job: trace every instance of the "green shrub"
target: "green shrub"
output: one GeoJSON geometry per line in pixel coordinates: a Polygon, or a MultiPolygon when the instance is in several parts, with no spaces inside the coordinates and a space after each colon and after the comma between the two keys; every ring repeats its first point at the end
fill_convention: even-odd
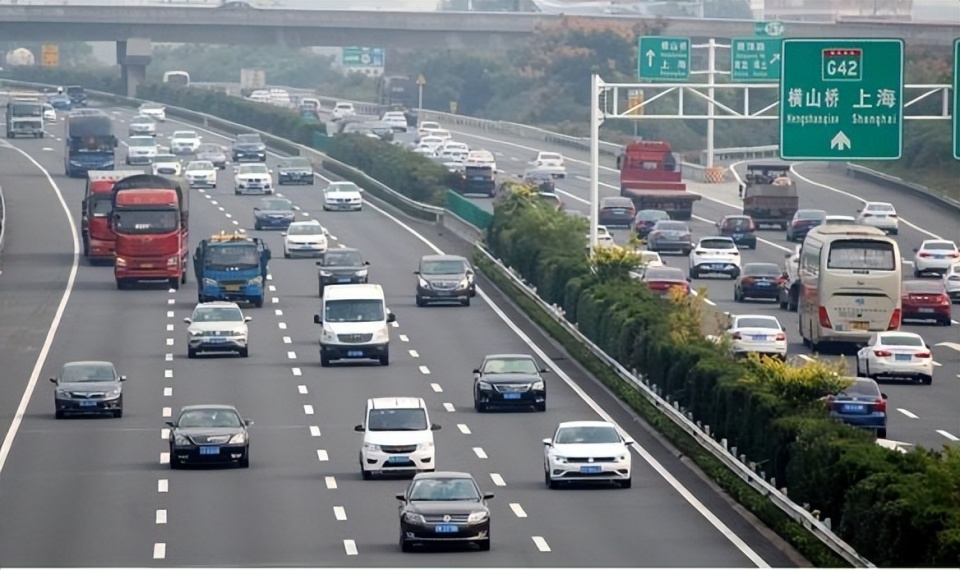
{"type": "Polygon", "coordinates": [[[87,89],[106,92],[121,95],[126,95],[126,88],[115,68],[73,69],[66,69],[35,66],[22,66],[20,67],[12,67],[0,72],[0,78],[28,82],[48,84],[54,86],[80,85],[87,89]]]}

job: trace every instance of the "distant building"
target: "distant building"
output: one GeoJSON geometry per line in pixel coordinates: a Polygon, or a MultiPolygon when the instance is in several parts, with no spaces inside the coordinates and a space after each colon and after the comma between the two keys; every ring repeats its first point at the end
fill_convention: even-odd
{"type": "Polygon", "coordinates": [[[762,3],[762,17],[767,20],[800,21],[819,21],[858,20],[856,19],[907,21],[912,21],[914,0],[751,0],[751,7],[755,9],[762,3]]]}

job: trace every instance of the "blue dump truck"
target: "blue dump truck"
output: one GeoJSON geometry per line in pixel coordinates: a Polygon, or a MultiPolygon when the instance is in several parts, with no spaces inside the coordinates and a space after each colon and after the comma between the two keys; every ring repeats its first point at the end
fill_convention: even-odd
{"type": "Polygon", "coordinates": [[[211,301],[224,301],[247,302],[257,307],[263,307],[265,289],[271,252],[262,239],[249,237],[243,234],[222,232],[200,242],[194,254],[193,259],[196,278],[198,285],[198,299],[200,303],[211,301]]]}

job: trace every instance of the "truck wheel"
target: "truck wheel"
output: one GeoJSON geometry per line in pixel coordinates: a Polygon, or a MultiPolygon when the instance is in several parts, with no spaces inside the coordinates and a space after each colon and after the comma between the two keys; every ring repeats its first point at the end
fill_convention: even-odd
{"type": "Polygon", "coordinates": [[[254,303],[255,307],[260,308],[262,308],[264,303],[264,298],[265,297],[261,296],[254,299],[254,303]]]}
{"type": "Polygon", "coordinates": [[[171,289],[178,290],[180,285],[180,279],[176,277],[174,277],[169,279],[169,284],[171,289]]]}
{"type": "Polygon", "coordinates": [[[89,257],[89,240],[88,238],[85,234],[83,237],[83,253],[84,257],[89,257]]]}
{"type": "Polygon", "coordinates": [[[186,284],[188,280],[188,273],[185,267],[184,269],[181,276],[180,283],[182,284],[186,284]]]}
{"type": "Polygon", "coordinates": [[[129,283],[125,280],[127,279],[118,278],[116,279],[117,289],[120,290],[125,290],[129,288],[129,283]]]}

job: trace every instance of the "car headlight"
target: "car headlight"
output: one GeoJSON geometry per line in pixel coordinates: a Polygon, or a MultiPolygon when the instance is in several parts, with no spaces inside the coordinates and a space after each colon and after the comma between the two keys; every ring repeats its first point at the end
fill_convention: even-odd
{"type": "Polygon", "coordinates": [[[262,276],[258,276],[248,280],[247,284],[253,286],[262,286],[263,280],[262,276]]]}
{"type": "Polygon", "coordinates": [[[483,390],[492,390],[493,388],[491,383],[482,380],[477,383],[478,387],[479,388],[483,390]]]}
{"type": "Polygon", "coordinates": [[[566,462],[566,458],[563,456],[555,455],[550,457],[550,458],[553,462],[561,464],[566,462]]]}
{"type": "Polygon", "coordinates": [[[202,336],[204,335],[204,331],[200,330],[190,329],[188,329],[188,333],[192,336],[195,337],[202,336]]]}
{"type": "Polygon", "coordinates": [[[64,398],[68,398],[69,396],[69,392],[63,389],[58,388],[55,390],[55,394],[57,397],[64,398]]]}
{"type": "Polygon", "coordinates": [[[464,278],[459,282],[458,287],[459,288],[464,288],[469,287],[470,284],[468,279],[464,278]]]}
{"type": "Polygon", "coordinates": [[[369,274],[367,269],[363,269],[355,272],[355,276],[360,277],[365,277],[369,274]]]}
{"type": "Polygon", "coordinates": [[[537,380],[539,381],[536,381],[531,384],[531,388],[534,390],[543,390],[544,388],[544,382],[541,380],[537,380]]]}
{"type": "Polygon", "coordinates": [[[118,387],[110,391],[107,395],[108,398],[116,397],[120,395],[121,393],[121,389],[122,388],[118,387]]]}
{"type": "Polygon", "coordinates": [[[319,273],[320,276],[325,277],[331,277],[332,275],[332,273],[328,271],[322,271],[322,269],[319,273]]]}
{"type": "Polygon", "coordinates": [[[404,512],[404,520],[409,523],[418,524],[425,524],[425,520],[421,514],[410,512],[404,512]]]}
{"type": "Polygon", "coordinates": [[[174,267],[178,266],[180,261],[179,257],[175,256],[175,257],[168,258],[167,263],[167,267],[174,267]]]}
{"type": "Polygon", "coordinates": [[[423,451],[432,450],[434,447],[434,442],[430,441],[419,444],[418,449],[423,451]]]}
{"type": "Polygon", "coordinates": [[[322,330],[321,337],[321,341],[326,342],[333,342],[337,340],[337,335],[331,330],[326,328],[322,330]]]}
{"type": "Polygon", "coordinates": [[[203,286],[210,286],[212,287],[217,286],[217,281],[213,279],[209,278],[203,278],[202,282],[203,286]]]}
{"type": "Polygon", "coordinates": [[[380,450],[380,446],[376,444],[368,443],[365,442],[363,445],[364,449],[365,449],[370,452],[379,452],[380,450]]]}
{"type": "Polygon", "coordinates": [[[179,446],[187,446],[192,444],[189,439],[182,435],[176,435],[174,439],[174,445],[179,446]]]}
{"type": "Polygon", "coordinates": [[[115,265],[118,267],[126,267],[127,263],[125,259],[121,257],[116,257],[115,260],[115,265]]]}
{"type": "Polygon", "coordinates": [[[246,442],[246,434],[241,432],[236,434],[229,440],[228,444],[241,444],[246,442]]]}
{"type": "Polygon", "coordinates": [[[420,287],[423,288],[428,288],[430,287],[429,282],[421,277],[418,277],[418,282],[420,287]]]}
{"type": "Polygon", "coordinates": [[[477,511],[470,514],[467,521],[469,523],[478,523],[483,521],[488,518],[488,513],[485,511],[477,511]]]}
{"type": "Polygon", "coordinates": [[[239,329],[235,329],[230,332],[230,335],[234,337],[243,337],[247,335],[247,331],[246,328],[241,328],[239,329]]]}

